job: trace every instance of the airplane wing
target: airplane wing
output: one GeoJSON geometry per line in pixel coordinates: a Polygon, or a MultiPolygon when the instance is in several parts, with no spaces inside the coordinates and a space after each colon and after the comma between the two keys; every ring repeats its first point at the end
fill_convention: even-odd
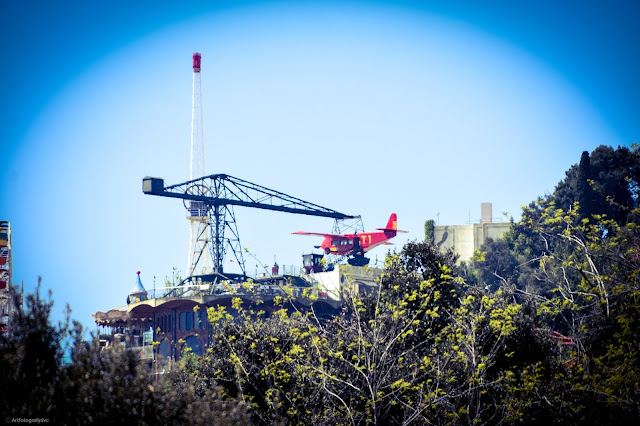
{"type": "Polygon", "coordinates": [[[298,232],[294,232],[291,234],[301,235],[305,235],[318,236],[335,238],[346,239],[350,239],[344,235],[339,234],[335,234],[319,233],[310,232],[296,231],[298,232]]]}

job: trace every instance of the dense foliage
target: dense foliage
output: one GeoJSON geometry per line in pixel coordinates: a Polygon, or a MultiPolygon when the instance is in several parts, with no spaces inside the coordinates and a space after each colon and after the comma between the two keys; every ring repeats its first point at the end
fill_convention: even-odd
{"type": "Polygon", "coordinates": [[[571,340],[561,354],[566,368],[556,373],[541,396],[560,414],[559,419],[577,423],[619,424],[636,423],[640,417],[640,328],[640,290],[638,278],[640,271],[640,213],[638,202],[640,154],[635,144],[631,149],[599,146],[592,154],[583,153],[579,164],[570,168],[565,179],[559,183],[555,192],[524,207],[521,222],[513,223],[503,242],[489,241],[476,256],[474,263],[476,274],[493,289],[503,286],[514,286],[519,300],[534,300],[540,326],[568,336],[571,340]]]}
{"type": "Polygon", "coordinates": [[[469,287],[453,274],[453,255],[440,253],[433,245],[409,242],[400,253],[388,256],[379,292],[370,296],[346,291],[344,313],[323,324],[310,312],[296,311],[283,300],[281,309],[269,316],[266,312],[243,307],[239,298],[234,303],[235,316],[223,308],[210,308],[209,318],[214,324],[214,343],[203,357],[188,357],[183,370],[194,378],[199,393],[214,386],[222,386],[227,397],[239,398],[252,406],[254,424],[372,424],[495,423],[524,420],[534,421],[546,418],[537,410],[541,402],[529,400],[531,387],[538,383],[540,372],[559,352],[552,340],[535,331],[535,310],[515,303],[511,288],[493,294],[469,287]]]}
{"type": "Polygon", "coordinates": [[[172,377],[164,382],[156,382],[141,364],[136,354],[116,346],[100,350],[98,338],[89,343],[82,339],[82,327],[76,322],[71,328],[69,322],[55,326],[49,322],[53,301],[42,299],[38,291],[26,297],[24,309],[20,308],[13,319],[10,335],[0,335],[0,406],[5,419],[43,419],[54,424],[136,424],[212,424],[230,425],[249,423],[246,406],[228,398],[221,398],[214,387],[201,398],[195,398],[193,380],[176,380],[172,377]],[[71,363],[63,363],[63,353],[71,351],[71,363]]]}
{"type": "Polygon", "coordinates": [[[11,416],[55,418],[59,423],[166,423],[362,425],[463,424],[637,424],[640,419],[640,216],[638,201],[640,161],[637,149],[599,147],[592,154],[585,153],[553,193],[528,205],[503,240],[489,240],[469,265],[459,265],[453,253],[442,253],[430,242],[410,242],[398,253],[389,253],[377,293],[359,293],[356,287],[345,286],[343,312],[330,320],[321,321],[312,310],[299,311],[286,295],[277,299],[274,312],[235,298],[230,309],[218,307],[208,309],[213,343],[201,357],[187,353],[176,370],[158,382],[152,381],[131,352],[116,349],[100,350],[95,342],[82,342],[80,328],[47,323],[52,304],[33,294],[17,317],[13,333],[0,341],[0,373],[3,380],[0,402],[11,416]],[[63,343],[71,334],[72,364],[62,366],[63,343]]]}

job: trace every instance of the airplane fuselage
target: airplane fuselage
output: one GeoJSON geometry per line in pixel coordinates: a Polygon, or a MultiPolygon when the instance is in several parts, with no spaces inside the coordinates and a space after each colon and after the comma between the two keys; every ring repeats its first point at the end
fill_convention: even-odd
{"type": "Polygon", "coordinates": [[[360,243],[360,247],[364,253],[384,243],[390,239],[396,236],[396,231],[388,231],[375,232],[352,234],[345,234],[344,237],[337,238],[332,236],[325,237],[320,247],[326,254],[345,255],[352,253],[354,249],[357,249],[354,239],[358,238],[360,243]]]}

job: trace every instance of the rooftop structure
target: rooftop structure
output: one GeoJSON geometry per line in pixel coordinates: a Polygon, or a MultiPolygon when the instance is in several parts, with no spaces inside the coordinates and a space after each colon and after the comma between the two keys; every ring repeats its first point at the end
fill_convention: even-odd
{"type": "Polygon", "coordinates": [[[140,271],[137,271],[137,278],[135,286],[131,290],[127,298],[127,304],[140,302],[146,300],[148,293],[144,288],[141,282],[140,275],[140,271]]]}

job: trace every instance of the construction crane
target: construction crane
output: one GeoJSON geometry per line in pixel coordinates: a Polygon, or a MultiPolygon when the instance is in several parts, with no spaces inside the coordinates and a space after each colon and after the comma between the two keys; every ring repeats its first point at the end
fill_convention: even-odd
{"type": "MultiPolygon", "coordinates": [[[[247,181],[224,174],[215,174],[165,187],[163,178],[145,177],[143,181],[143,190],[145,194],[182,199],[188,211],[188,215],[199,218],[207,225],[202,232],[209,230],[211,235],[198,235],[199,240],[211,243],[210,252],[213,259],[213,272],[222,274],[226,251],[230,248],[244,275],[246,274],[239,236],[233,211],[233,206],[239,206],[306,215],[332,218],[338,220],[359,218],[359,216],[348,215],[247,181]],[[232,235],[225,238],[225,230],[229,231],[232,235]]],[[[206,244],[198,254],[198,258],[205,255],[206,244]]],[[[195,259],[195,265],[199,259],[195,259]]]]}

